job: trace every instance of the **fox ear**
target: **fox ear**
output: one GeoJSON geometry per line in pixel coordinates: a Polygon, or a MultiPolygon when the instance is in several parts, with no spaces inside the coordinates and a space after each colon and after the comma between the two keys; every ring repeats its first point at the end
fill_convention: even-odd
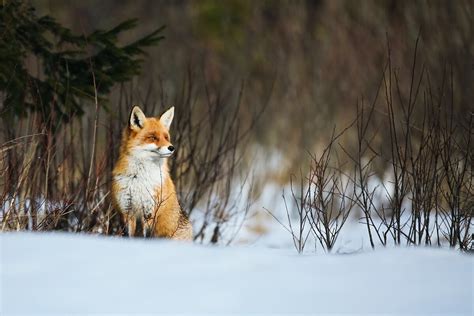
{"type": "Polygon", "coordinates": [[[160,121],[168,130],[170,126],[174,116],[174,107],[170,107],[166,112],[162,114],[160,118],[160,121]]]}
{"type": "Polygon", "coordinates": [[[143,128],[144,127],[144,123],[146,118],[142,110],[141,110],[139,106],[134,106],[132,109],[129,120],[129,128],[133,130],[137,131],[143,128]]]}

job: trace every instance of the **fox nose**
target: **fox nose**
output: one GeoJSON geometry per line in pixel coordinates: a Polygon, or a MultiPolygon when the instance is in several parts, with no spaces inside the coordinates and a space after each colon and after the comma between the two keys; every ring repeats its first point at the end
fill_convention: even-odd
{"type": "Polygon", "coordinates": [[[171,145],[172,146],[168,146],[168,150],[171,152],[173,152],[175,149],[175,147],[171,145]]]}

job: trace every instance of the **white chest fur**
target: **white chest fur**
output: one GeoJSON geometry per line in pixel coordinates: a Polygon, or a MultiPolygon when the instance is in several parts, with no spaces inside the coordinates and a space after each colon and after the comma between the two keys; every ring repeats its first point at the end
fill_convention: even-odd
{"type": "Polygon", "coordinates": [[[122,211],[129,213],[151,215],[153,211],[159,204],[161,199],[159,192],[164,183],[165,179],[168,175],[166,170],[165,161],[161,159],[154,160],[131,157],[128,162],[128,167],[125,173],[115,176],[114,179],[118,185],[119,189],[117,196],[117,201],[122,211]]]}

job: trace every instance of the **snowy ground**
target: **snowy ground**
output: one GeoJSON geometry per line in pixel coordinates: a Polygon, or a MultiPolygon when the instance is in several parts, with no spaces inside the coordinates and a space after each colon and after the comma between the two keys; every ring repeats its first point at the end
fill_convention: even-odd
{"type": "Polygon", "coordinates": [[[32,315],[57,313],[96,314],[184,313],[193,314],[214,312],[220,315],[230,313],[291,314],[295,313],[406,314],[473,315],[474,258],[451,251],[435,249],[388,249],[349,255],[296,255],[293,251],[268,249],[259,247],[236,247],[218,248],[156,240],[136,240],[60,234],[8,233],[0,235],[1,292],[0,315],[20,313],[32,315]]]}

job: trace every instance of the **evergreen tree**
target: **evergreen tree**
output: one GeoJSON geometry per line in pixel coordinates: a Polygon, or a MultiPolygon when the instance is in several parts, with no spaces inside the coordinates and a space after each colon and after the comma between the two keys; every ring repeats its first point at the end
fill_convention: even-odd
{"type": "Polygon", "coordinates": [[[0,114],[4,119],[26,115],[30,112],[39,112],[45,127],[54,133],[55,128],[49,128],[83,113],[85,101],[93,99],[95,94],[92,72],[95,77],[98,98],[105,98],[115,84],[128,81],[140,72],[144,47],[155,45],[163,38],[161,35],[162,27],[127,45],[119,46],[118,36],[124,32],[133,29],[138,24],[136,19],[127,20],[109,30],[97,30],[87,35],[74,34],[71,30],[63,26],[49,16],[39,17],[28,1],[8,0],[0,4],[0,90],[3,94],[0,114]],[[37,59],[40,66],[40,76],[34,76],[27,68],[26,59],[32,56],[37,59]]]}

